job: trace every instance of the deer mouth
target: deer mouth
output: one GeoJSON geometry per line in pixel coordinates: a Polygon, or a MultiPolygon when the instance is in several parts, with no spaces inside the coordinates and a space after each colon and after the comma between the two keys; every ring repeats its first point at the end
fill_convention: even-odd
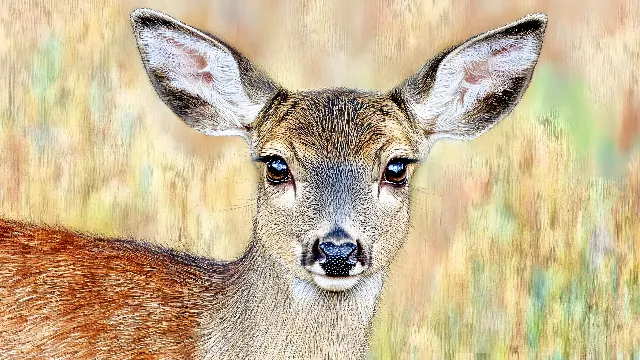
{"type": "Polygon", "coordinates": [[[360,275],[345,276],[341,277],[318,274],[311,272],[313,281],[318,287],[324,290],[332,292],[339,292],[347,290],[351,288],[357,284],[360,279],[360,275]]]}
{"type": "Polygon", "coordinates": [[[323,276],[329,278],[333,278],[338,279],[358,277],[361,274],[366,270],[366,266],[360,263],[357,263],[347,271],[338,273],[331,271],[332,270],[327,271],[327,267],[319,262],[315,262],[311,265],[305,266],[305,269],[313,276],[323,276]]]}
{"type": "Polygon", "coordinates": [[[319,262],[315,262],[313,265],[304,267],[309,273],[314,283],[321,289],[334,292],[338,292],[347,290],[354,286],[361,278],[365,268],[362,264],[359,263],[345,274],[340,276],[337,276],[331,273],[328,274],[319,262]]]}

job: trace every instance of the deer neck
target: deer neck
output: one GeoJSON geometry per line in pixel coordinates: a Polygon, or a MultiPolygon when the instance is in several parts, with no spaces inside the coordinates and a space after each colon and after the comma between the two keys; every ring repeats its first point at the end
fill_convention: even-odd
{"type": "Polygon", "coordinates": [[[240,357],[250,353],[262,358],[327,358],[363,358],[366,354],[372,318],[382,286],[384,276],[382,272],[363,279],[352,289],[339,293],[323,291],[310,283],[293,275],[274,259],[267,255],[256,242],[252,242],[247,251],[234,265],[237,273],[230,279],[226,290],[219,293],[213,301],[214,306],[205,317],[203,324],[203,350],[206,358],[240,357]]]}

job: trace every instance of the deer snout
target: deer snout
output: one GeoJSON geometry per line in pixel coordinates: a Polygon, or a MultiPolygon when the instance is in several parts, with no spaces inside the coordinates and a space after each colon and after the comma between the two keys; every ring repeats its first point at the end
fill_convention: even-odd
{"type": "Polygon", "coordinates": [[[348,241],[343,241],[338,244],[336,244],[333,240],[317,240],[313,250],[314,256],[327,276],[334,276],[338,277],[349,276],[349,272],[355,267],[358,261],[358,258],[361,253],[361,248],[358,242],[348,241]]]}

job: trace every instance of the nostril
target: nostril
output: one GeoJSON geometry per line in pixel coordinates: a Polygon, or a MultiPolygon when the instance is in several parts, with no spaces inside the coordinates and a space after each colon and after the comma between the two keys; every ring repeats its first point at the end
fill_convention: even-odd
{"type": "Polygon", "coordinates": [[[313,257],[321,264],[325,263],[326,261],[326,253],[320,249],[320,241],[318,238],[314,243],[312,249],[313,257]]]}
{"type": "Polygon", "coordinates": [[[348,262],[351,264],[356,264],[361,257],[362,253],[362,247],[361,247],[359,242],[357,242],[356,245],[355,249],[351,251],[351,252],[348,256],[348,262]]]}

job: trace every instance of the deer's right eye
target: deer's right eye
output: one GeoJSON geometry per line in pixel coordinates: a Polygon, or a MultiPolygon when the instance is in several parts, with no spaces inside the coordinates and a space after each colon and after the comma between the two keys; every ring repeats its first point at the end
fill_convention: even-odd
{"type": "Polygon", "coordinates": [[[289,178],[289,168],[284,159],[278,157],[274,157],[266,162],[266,167],[265,171],[267,180],[271,183],[276,184],[286,182],[289,178]]]}

